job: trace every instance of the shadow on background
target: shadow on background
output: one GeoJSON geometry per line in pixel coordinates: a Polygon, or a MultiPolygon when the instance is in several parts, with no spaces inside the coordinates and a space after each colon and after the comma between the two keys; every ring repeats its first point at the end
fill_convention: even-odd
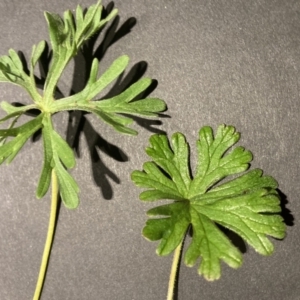
{"type": "Polygon", "coordinates": [[[294,217],[291,212],[287,207],[288,203],[287,197],[281,190],[277,189],[277,191],[279,195],[281,202],[280,204],[281,208],[281,214],[280,214],[284,220],[284,223],[288,226],[294,226],[294,217]]]}

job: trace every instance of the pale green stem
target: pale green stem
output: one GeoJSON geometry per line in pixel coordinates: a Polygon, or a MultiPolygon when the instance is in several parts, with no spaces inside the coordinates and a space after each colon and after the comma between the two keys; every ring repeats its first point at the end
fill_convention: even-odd
{"type": "Polygon", "coordinates": [[[174,291],[175,283],[179,262],[183,240],[182,240],[175,250],[173,258],[172,266],[170,275],[169,282],[168,291],[167,300],[173,300],[174,295],[174,291]]]}
{"type": "Polygon", "coordinates": [[[57,177],[54,170],[52,170],[52,192],[51,207],[50,216],[47,235],[42,259],[38,278],[34,295],[33,300],[39,300],[41,295],[42,290],[44,281],[45,279],[46,271],[50,255],[54,234],[56,219],[57,214],[58,198],[58,184],[57,177]]]}

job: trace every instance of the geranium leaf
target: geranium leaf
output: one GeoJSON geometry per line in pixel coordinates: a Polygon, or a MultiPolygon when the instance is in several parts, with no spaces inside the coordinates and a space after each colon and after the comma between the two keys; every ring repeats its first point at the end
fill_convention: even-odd
{"type": "Polygon", "coordinates": [[[215,136],[211,127],[203,127],[199,132],[199,138],[197,142],[198,154],[198,162],[194,177],[190,175],[189,154],[189,147],[182,133],[175,133],[171,139],[171,144],[165,135],[153,135],[150,139],[150,146],[145,150],[153,160],[144,164],[143,171],[133,171],[131,178],[137,186],[147,189],[140,194],[140,199],[144,201],[173,200],[173,202],[149,210],[147,214],[150,218],[143,229],[143,235],[150,240],[160,240],[157,250],[158,255],[167,255],[174,251],[184,238],[189,227],[192,226],[192,240],[184,255],[185,264],[192,267],[200,257],[202,258],[198,271],[208,280],[218,279],[221,275],[221,260],[235,269],[242,264],[242,255],[220,228],[222,226],[238,234],[258,252],[266,256],[273,252],[273,245],[267,236],[283,239],[285,232],[285,225],[281,216],[277,214],[281,211],[280,204],[280,199],[276,190],[278,182],[270,176],[264,176],[261,170],[257,169],[238,175],[248,169],[252,156],[251,152],[241,147],[237,147],[230,151],[228,150],[239,141],[240,136],[232,126],[220,125],[215,136]],[[223,184],[221,180],[230,178],[223,184]],[[230,180],[231,174],[236,177],[230,180]]]}

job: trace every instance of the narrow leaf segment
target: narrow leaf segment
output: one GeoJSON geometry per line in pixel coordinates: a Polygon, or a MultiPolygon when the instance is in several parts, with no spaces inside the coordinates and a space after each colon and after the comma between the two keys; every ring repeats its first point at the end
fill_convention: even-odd
{"type": "Polygon", "coordinates": [[[214,136],[211,127],[203,127],[199,132],[199,138],[197,142],[198,156],[198,162],[194,177],[190,174],[189,155],[189,147],[182,133],[175,133],[172,137],[170,143],[166,135],[153,135],[150,139],[150,145],[146,150],[152,161],[144,163],[143,171],[134,171],[131,176],[134,183],[139,187],[147,189],[140,194],[141,201],[174,200],[170,203],[153,208],[147,212],[149,218],[143,230],[144,237],[151,241],[161,240],[156,250],[158,254],[163,256],[168,255],[175,250],[185,237],[190,225],[192,228],[192,239],[184,255],[184,261],[187,266],[193,266],[201,256],[201,260],[198,272],[208,280],[215,280],[221,277],[221,260],[233,268],[238,268],[242,263],[242,255],[220,228],[224,227],[238,234],[261,255],[270,255],[273,251],[273,245],[267,236],[283,239],[285,232],[285,225],[280,214],[280,199],[276,191],[277,183],[273,177],[264,175],[260,168],[236,175],[247,170],[252,159],[252,153],[242,147],[237,147],[230,151],[229,150],[240,138],[234,127],[221,125],[214,136]]]}

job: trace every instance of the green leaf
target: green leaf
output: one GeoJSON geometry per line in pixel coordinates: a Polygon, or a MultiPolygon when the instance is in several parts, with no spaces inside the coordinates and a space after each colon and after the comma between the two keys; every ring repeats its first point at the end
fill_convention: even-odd
{"type": "Polygon", "coordinates": [[[63,202],[66,207],[70,209],[75,209],[79,204],[79,199],[78,195],[79,191],[79,188],[77,184],[73,178],[66,170],[61,163],[58,157],[59,156],[54,156],[54,160],[55,166],[54,168],[56,172],[60,188],[60,194],[63,202]]]}
{"type": "Polygon", "coordinates": [[[46,114],[43,119],[43,130],[42,128],[44,147],[44,159],[43,166],[38,185],[36,193],[37,198],[42,198],[48,191],[51,179],[51,175],[53,168],[55,171],[58,179],[60,195],[65,206],[72,209],[77,207],[79,203],[79,199],[78,195],[79,191],[78,185],[65,168],[73,168],[75,165],[75,158],[72,150],[62,137],[53,129],[52,122],[50,116],[46,114]]]}
{"type": "MultiPolygon", "coordinates": [[[[93,69],[92,67],[90,78],[87,85],[83,91],[81,92],[82,96],[82,101],[86,101],[86,99],[92,99],[101,91],[106,87],[114,80],[124,71],[127,66],[129,62],[129,58],[126,54],[122,56],[118,57],[100,77],[96,82],[95,80],[96,70],[99,71],[93,65],[93,69]]],[[[96,63],[96,59],[94,59],[95,65],[96,63]]]]}
{"type": "Polygon", "coordinates": [[[65,167],[69,168],[73,168],[75,165],[75,159],[73,151],[69,146],[65,140],[55,131],[53,131],[52,134],[52,140],[54,149],[57,153],[58,156],[61,160],[65,166],[65,167]]]}
{"type": "Polygon", "coordinates": [[[102,74],[98,80],[96,79],[97,75],[99,62],[96,58],[93,61],[90,76],[86,86],[82,91],[76,94],[61,100],[51,103],[51,111],[55,112],[63,110],[70,110],[79,109],[86,110],[90,111],[96,109],[95,101],[92,102],[93,98],[99,93],[121,74],[125,69],[129,62],[129,56],[124,55],[117,58],[106,71],[102,74]]]}
{"type": "Polygon", "coordinates": [[[4,129],[6,130],[0,130],[0,137],[6,138],[7,137],[13,137],[13,139],[6,143],[0,146],[0,164],[4,162],[7,158],[7,162],[10,163],[21,149],[26,142],[37,130],[41,128],[42,124],[42,115],[39,116],[32,120],[18,127],[14,128],[4,129]]]}
{"type": "Polygon", "coordinates": [[[89,7],[86,14],[83,15],[82,7],[78,6],[74,17],[71,11],[66,11],[64,14],[64,18],[62,18],[57,14],[45,12],[45,17],[48,24],[50,40],[53,50],[53,57],[52,61],[45,84],[45,100],[47,104],[50,104],[58,81],[61,76],[63,71],[71,59],[71,58],[75,56],[85,41],[87,40],[104,26],[111,18],[117,14],[117,10],[113,10],[106,18],[100,21],[101,16],[102,6],[100,5],[101,1],[98,1],[98,3],[89,7]]]}
{"type": "Polygon", "coordinates": [[[110,125],[117,131],[124,134],[137,135],[137,131],[127,127],[126,125],[130,124],[132,123],[132,119],[124,117],[114,115],[98,109],[96,110],[90,110],[106,123],[110,125]]]}
{"type": "Polygon", "coordinates": [[[25,112],[30,109],[35,108],[35,105],[29,105],[20,107],[16,107],[5,101],[1,101],[1,107],[7,114],[4,118],[0,119],[0,124],[10,119],[14,120],[10,120],[10,124],[7,129],[3,130],[0,130],[0,146],[5,144],[7,137],[12,136],[16,136],[17,132],[14,128],[14,126],[17,122],[20,116],[25,112]]]}
{"type": "Polygon", "coordinates": [[[49,188],[51,180],[51,175],[53,167],[53,157],[52,134],[52,127],[50,122],[49,122],[48,118],[44,118],[43,121],[43,128],[42,130],[43,142],[44,158],[42,170],[37,187],[36,194],[36,198],[40,199],[46,194],[49,188]]]}
{"type": "Polygon", "coordinates": [[[10,49],[9,52],[10,57],[12,62],[14,66],[14,68],[16,71],[23,70],[23,65],[20,59],[18,54],[12,49],[10,49]]]}
{"type": "Polygon", "coordinates": [[[9,82],[19,85],[24,86],[25,82],[28,77],[24,72],[23,70],[23,66],[18,55],[14,50],[10,49],[9,52],[9,56],[1,56],[0,59],[0,81],[9,82]]]}
{"type": "Polygon", "coordinates": [[[0,82],[9,82],[20,86],[26,90],[29,94],[34,102],[39,102],[41,97],[37,90],[34,82],[32,82],[33,74],[30,78],[24,70],[22,62],[18,54],[14,50],[10,49],[9,52],[9,56],[0,56],[0,82]]]}
{"type": "Polygon", "coordinates": [[[192,240],[184,255],[185,264],[192,267],[200,257],[202,258],[198,271],[202,275],[208,280],[215,280],[221,277],[221,260],[234,268],[238,268],[242,263],[242,255],[220,228],[219,225],[237,233],[258,252],[263,255],[270,255],[273,251],[273,245],[267,236],[283,239],[285,232],[285,227],[282,217],[276,213],[281,212],[280,199],[276,191],[277,183],[271,176],[264,176],[261,170],[255,169],[239,176],[237,174],[246,171],[252,158],[251,152],[241,147],[237,147],[230,151],[228,150],[239,141],[240,136],[232,126],[220,125],[215,136],[210,127],[203,127],[199,132],[199,138],[197,142],[198,154],[198,162],[194,177],[190,175],[189,154],[189,148],[184,136],[180,133],[176,133],[172,136],[171,147],[168,138],[164,135],[153,135],[150,139],[150,146],[145,150],[153,161],[144,163],[143,171],[134,171],[130,177],[137,186],[147,189],[140,194],[140,199],[144,201],[173,200],[173,202],[148,210],[149,218],[143,230],[143,235],[151,241],[160,240],[157,250],[158,255],[167,255],[174,251],[184,238],[189,227],[192,226],[192,240]],[[227,179],[223,184],[222,179],[227,179]]]}
{"type": "Polygon", "coordinates": [[[151,79],[143,79],[134,84],[120,95],[110,99],[100,100],[93,99],[124,72],[129,62],[128,56],[124,55],[118,58],[98,77],[99,62],[95,57],[93,61],[88,82],[82,91],[74,95],[58,100],[54,98],[59,79],[70,60],[77,54],[83,44],[117,14],[117,9],[113,9],[106,17],[101,19],[102,10],[101,1],[87,8],[85,13],[79,5],[74,15],[71,11],[66,11],[62,17],[56,13],[45,12],[45,16],[48,26],[52,51],[51,61],[44,85],[44,90],[40,93],[35,81],[34,69],[45,49],[46,43],[42,41],[33,46],[29,66],[29,75],[16,51],[11,49],[7,55],[0,57],[0,81],[8,82],[22,86],[30,95],[34,104],[16,107],[6,102],[2,102],[1,107],[8,114],[0,119],[0,123],[8,122],[7,129],[0,129],[0,164],[5,160],[9,162],[14,158],[30,136],[41,127],[42,131],[44,152],[44,160],[36,192],[37,198],[42,198],[49,189],[53,169],[57,174],[60,194],[65,205],[70,208],[75,208],[79,202],[78,194],[79,190],[77,184],[67,170],[75,166],[75,159],[73,151],[59,134],[54,130],[51,118],[53,114],[66,110],[80,110],[93,113],[99,118],[119,132],[126,134],[136,135],[137,131],[128,127],[134,120],[125,114],[140,115],[152,117],[167,107],[162,100],[154,98],[136,100],[137,96],[145,91],[151,83],[151,79]],[[34,120],[19,127],[15,127],[21,115],[31,109],[42,111],[40,115],[34,120]]]}
{"type": "Polygon", "coordinates": [[[155,98],[150,98],[133,101],[136,97],[147,89],[151,85],[152,80],[148,78],[143,78],[137,82],[132,85],[121,94],[109,99],[100,101],[97,102],[97,107],[107,112],[114,113],[124,113],[136,115],[149,116],[157,116],[157,113],[165,110],[166,106],[165,102],[159,99],[155,98]]]}
{"type": "Polygon", "coordinates": [[[77,28],[77,32],[80,32],[82,30],[83,26],[83,19],[84,21],[83,10],[82,8],[79,4],[76,9],[76,16],[77,28]]]}
{"type": "Polygon", "coordinates": [[[101,20],[102,9],[101,2],[102,1],[98,1],[98,3],[89,7],[85,15],[83,15],[83,11],[81,7],[77,5],[76,14],[76,32],[75,39],[78,49],[82,44],[82,43],[88,39],[98,31],[108,22],[117,15],[118,11],[117,9],[113,9],[107,17],[101,20]]]}
{"type": "Polygon", "coordinates": [[[83,15],[82,8],[78,5],[76,12],[76,23],[77,27],[76,34],[75,40],[76,38],[76,43],[79,45],[96,31],[97,31],[97,25],[99,24],[101,16],[102,7],[100,4],[100,0],[98,3],[89,7],[85,15],[83,15]]]}
{"type": "Polygon", "coordinates": [[[18,107],[14,106],[9,103],[5,101],[2,101],[1,103],[1,107],[7,114],[11,114],[17,112],[23,111],[24,107],[18,107]]]}
{"type": "Polygon", "coordinates": [[[97,59],[95,58],[94,57],[92,64],[89,80],[88,79],[87,86],[88,86],[95,83],[97,79],[97,76],[99,67],[99,63],[97,59]]]}
{"type": "Polygon", "coordinates": [[[11,118],[16,118],[14,117],[20,116],[25,112],[31,109],[33,109],[37,107],[34,105],[26,105],[19,107],[14,106],[9,103],[5,101],[2,101],[0,105],[3,110],[8,114],[0,120],[0,123],[2,123],[11,118]]]}
{"type": "Polygon", "coordinates": [[[52,47],[55,52],[59,50],[59,46],[62,45],[67,37],[67,34],[64,29],[65,28],[63,20],[58,14],[47,12],[44,13],[48,25],[50,40],[52,47]]]}
{"type": "Polygon", "coordinates": [[[125,69],[129,62],[128,56],[124,55],[115,60],[107,70],[97,79],[98,67],[98,63],[97,58],[93,60],[90,76],[86,86],[83,91],[75,95],[52,103],[51,110],[54,112],[65,110],[82,110],[94,113],[106,123],[112,126],[117,131],[126,134],[136,135],[137,131],[132,129],[127,126],[133,122],[133,119],[127,116],[119,115],[120,114],[138,115],[142,116],[153,117],[157,116],[159,112],[166,110],[166,105],[164,101],[156,98],[150,98],[135,100],[135,98],[147,89],[153,80],[146,78],[142,79],[132,85],[119,95],[108,99],[100,100],[92,100],[99,93],[121,74],[125,69]]]}

